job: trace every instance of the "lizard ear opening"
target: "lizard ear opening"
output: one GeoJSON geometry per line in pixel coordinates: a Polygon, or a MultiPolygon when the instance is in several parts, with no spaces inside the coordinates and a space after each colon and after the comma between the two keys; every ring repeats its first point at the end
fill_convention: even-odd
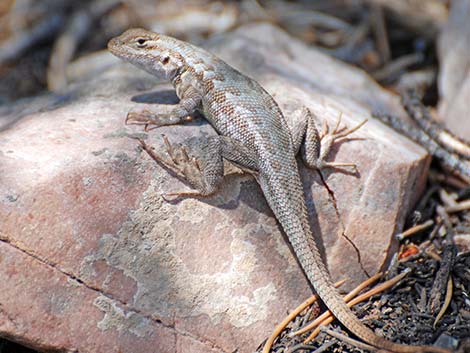
{"type": "Polygon", "coordinates": [[[169,56],[164,56],[161,61],[163,65],[164,65],[168,64],[170,60],[169,56]]]}

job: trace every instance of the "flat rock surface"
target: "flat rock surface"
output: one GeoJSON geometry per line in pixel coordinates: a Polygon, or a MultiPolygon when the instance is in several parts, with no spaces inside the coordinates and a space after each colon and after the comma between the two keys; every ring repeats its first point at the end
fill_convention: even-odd
{"type": "MultiPolygon", "coordinates": [[[[3,126],[0,136],[0,334],[37,349],[59,349],[81,352],[212,352],[252,352],[287,313],[308,297],[312,292],[258,186],[250,176],[228,175],[221,191],[211,198],[165,201],[161,194],[188,188],[154,163],[129,136],[141,136],[158,151],[162,151],[162,132],[173,142],[213,134],[213,129],[201,120],[186,125],[162,128],[145,134],[139,126],[124,126],[124,117],[131,108],[154,103],[153,109],[166,110],[178,100],[171,87],[124,63],[117,62],[114,66],[91,80],[73,85],[65,96],[45,96],[21,102],[3,111],[3,126]]],[[[334,279],[347,278],[349,288],[381,269],[394,249],[393,235],[403,223],[407,211],[424,186],[429,160],[423,150],[379,123],[371,120],[351,140],[336,145],[329,157],[337,161],[357,163],[358,173],[323,171],[323,178],[332,193],[327,190],[317,172],[301,169],[313,229],[334,279]]],[[[299,116],[301,106],[306,106],[320,118],[333,124],[342,111],[344,125],[353,126],[377,111],[402,115],[397,98],[384,91],[363,73],[302,44],[269,25],[247,26],[213,40],[207,45],[234,66],[258,80],[276,99],[289,121],[299,116]]]]}

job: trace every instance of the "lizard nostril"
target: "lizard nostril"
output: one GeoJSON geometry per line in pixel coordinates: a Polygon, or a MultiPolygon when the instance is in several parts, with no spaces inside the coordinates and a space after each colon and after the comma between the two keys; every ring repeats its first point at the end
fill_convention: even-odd
{"type": "Polygon", "coordinates": [[[113,50],[111,49],[115,47],[118,45],[118,41],[117,38],[113,38],[110,40],[109,41],[107,45],[108,49],[113,50]]]}

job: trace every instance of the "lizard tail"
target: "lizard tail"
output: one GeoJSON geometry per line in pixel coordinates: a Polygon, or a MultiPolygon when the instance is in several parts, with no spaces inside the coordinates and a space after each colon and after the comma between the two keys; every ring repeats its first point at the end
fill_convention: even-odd
{"type": "Polygon", "coordinates": [[[316,286],[314,286],[317,293],[334,316],[339,321],[355,335],[370,344],[378,348],[393,352],[402,353],[423,353],[427,352],[444,353],[450,353],[449,350],[438,347],[430,346],[414,346],[395,343],[377,335],[370,329],[363,324],[354,314],[344,301],[336,290],[332,293],[327,289],[330,283],[329,278],[327,282],[321,279],[316,281],[316,286]]]}
{"type": "Polygon", "coordinates": [[[285,232],[300,264],[310,282],[319,296],[334,316],[338,320],[355,335],[364,341],[378,348],[400,353],[422,353],[426,352],[445,353],[451,353],[447,349],[430,346],[413,346],[395,343],[377,335],[360,321],[346,304],[340,294],[334,287],[317,247],[311,231],[299,177],[297,186],[295,178],[291,178],[289,185],[272,185],[273,181],[259,179],[259,181],[265,195],[276,189],[276,197],[266,197],[270,206],[285,232]],[[293,199],[290,195],[302,195],[302,199],[293,199]],[[291,201],[286,203],[277,201],[282,199],[291,201]]]}

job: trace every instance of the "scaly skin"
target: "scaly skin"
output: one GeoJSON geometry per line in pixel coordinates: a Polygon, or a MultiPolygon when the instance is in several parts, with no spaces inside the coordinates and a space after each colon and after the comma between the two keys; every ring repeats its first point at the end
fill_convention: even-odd
{"type": "MultiPolygon", "coordinates": [[[[307,151],[304,158],[310,166],[320,168],[329,164],[319,160],[319,142],[311,125],[299,129],[301,135],[292,136],[280,109],[274,100],[258,83],[239,72],[209,52],[185,42],[163,35],[140,29],[131,29],[110,41],[107,46],[111,53],[159,77],[172,82],[180,99],[179,103],[170,114],[156,116],[150,112],[130,113],[128,118],[146,125],[150,124],[158,126],[177,124],[188,120],[187,115],[199,109],[221,137],[209,143],[210,156],[207,163],[195,162],[186,157],[176,157],[176,153],[168,143],[168,151],[173,160],[173,167],[182,174],[199,190],[199,194],[208,195],[214,192],[221,181],[220,161],[224,158],[244,168],[252,171],[261,187],[267,201],[286,234],[302,267],[313,287],[335,317],[354,334],[373,346],[395,352],[449,352],[436,347],[410,346],[394,343],[376,335],[360,321],[346,305],[342,298],[333,286],[311,232],[296,158],[296,154],[305,135],[314,141],[306,141],[307,151]]],[[[165,165],[171,164],[160,157],[153,155],[165,165]]]]}

